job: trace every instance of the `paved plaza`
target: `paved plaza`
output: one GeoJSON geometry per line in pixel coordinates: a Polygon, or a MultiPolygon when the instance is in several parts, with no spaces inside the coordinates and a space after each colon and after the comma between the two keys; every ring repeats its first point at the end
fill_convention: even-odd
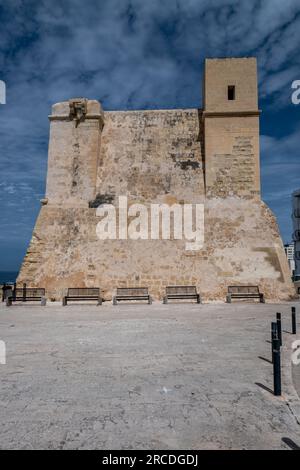
{"type": "MultiPolygon", "coordinates": [[[[293,384],[299,387],[300,365],[291,367],[291,342],[296,338],[290,334],[290,305],[253,304],[242,303],[200,305],[194,304],[112,305],[108,303],[98,307],[91,305],[70,305],[63,308],[57,303],[50,303],[45,307],[33,305],[0,306],[0,340],[5,341],[7,350],[6,365],[0,365],[1,382],[0,403],[0,449],[289,449],[285,438],[300,446],[299,400],[293,384]],[[273,387],[270,336],[270,322],[275,319],[277,310],[282,312],[284,336],[282,397],[274,397],[271,391],[273,387]]],[[[300,305],[296,303],[299,314],[298,329],[300,333],[300,305]]]]}

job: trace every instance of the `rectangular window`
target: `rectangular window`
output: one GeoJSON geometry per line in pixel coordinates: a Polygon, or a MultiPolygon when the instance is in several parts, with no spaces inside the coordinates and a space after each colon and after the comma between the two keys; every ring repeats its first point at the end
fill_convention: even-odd
{"type": "Polygon", "coordinates": [[[232,86],[228,86],[228,100],[235,100],[235,86],[231,85],[232,86]]]}

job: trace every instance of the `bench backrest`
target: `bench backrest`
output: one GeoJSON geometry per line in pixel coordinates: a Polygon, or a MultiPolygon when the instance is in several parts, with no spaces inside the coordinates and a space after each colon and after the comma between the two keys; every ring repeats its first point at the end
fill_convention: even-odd
{"type": "Polygon", "coordinates": [[[228,293],[233,294],[259,294],[259,287],[257,286],[229,286],[228,289],[228,293]]]}
{"type": "Polygon", "coordinates": [[[76,297],[93,296],[98,297],[100,294],[100,289],[98,288],[68,288],[68,296],[72,297],[76,297]]]}
{"type": "Polygon", "coordinates": [[[127,296],[131,296],[148,295],[148,288],[146,287],[123,287],[121,288],[117,288],[117,296],[121,295],[127,296]]]}
{"type": "MultiPolygon", "coordinates": [[[[25,290],[26,296],[27,297],[40,297],[45,296],[45,288],[27,288],[27,286],[25,290]]],[[[16,288],[15,291],[16,297],[20,297],[23,296],[24,291],[23,288],[16,288]]]]}
{"type": "Polygon", "coordinates": [[[166,293],[167,295],[172,294],[197,294],[197,291],[196,286],[167,286],[166,289],[166,293]]]}

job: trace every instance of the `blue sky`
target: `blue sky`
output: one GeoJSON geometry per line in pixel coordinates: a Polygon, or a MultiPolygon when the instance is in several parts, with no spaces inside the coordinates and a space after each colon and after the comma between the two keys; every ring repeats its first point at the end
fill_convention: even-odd
{"type": "Polygon", "coordinates": [[[293,190],[300,187],[300,151],[299,147],[300,107],[291,104],[291,82],[300,78],[300,0],[82,0],[36,1],[0,0],[0,80],[5,80],[7,87],[7,105],[0,105],[0,270],[18,269],[26,250],[45,189],[49,124],[47,118],[52,104],[76,96],[83,96],[101,101],[105,110],[201,107],[201,80],[204,57],[256,56],[258,60],[260,107],[263,111],[261,119],[261,165],[263,198],[276,214],[284,241],[291,239],[290,195],[293,190]]]}

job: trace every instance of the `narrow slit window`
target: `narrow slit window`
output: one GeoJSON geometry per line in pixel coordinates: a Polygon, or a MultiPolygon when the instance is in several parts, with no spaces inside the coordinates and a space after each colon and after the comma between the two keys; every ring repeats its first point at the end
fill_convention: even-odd
{"type": "Polygon", "coordinates": [[[235,100],[235,86],[231,85],[232,86],[228,86],[228,100],[235,100]]]}

